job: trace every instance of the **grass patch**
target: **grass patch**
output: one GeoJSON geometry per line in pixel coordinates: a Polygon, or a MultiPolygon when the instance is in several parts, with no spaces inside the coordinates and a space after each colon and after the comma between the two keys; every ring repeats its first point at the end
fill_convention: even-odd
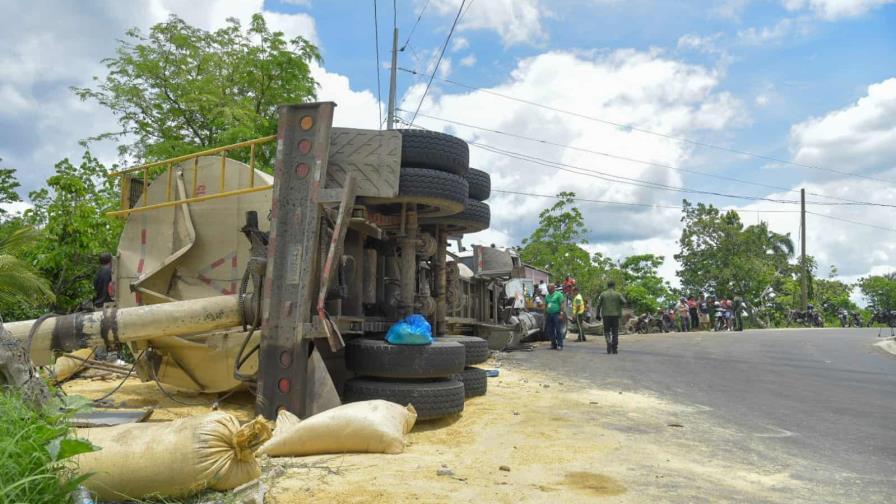
{"type": "Polygon", "coordinates": [[[2,391],[0,395],[0,503],[51,503],[55,504],[71,502],[71,494],[86,477],[77,475],[71,456],[93,450],[88,442],[73,439],[72,430],[68,424],[66,414],[54,413],[52,409],[38,411],[14,392],[2,391]]]}

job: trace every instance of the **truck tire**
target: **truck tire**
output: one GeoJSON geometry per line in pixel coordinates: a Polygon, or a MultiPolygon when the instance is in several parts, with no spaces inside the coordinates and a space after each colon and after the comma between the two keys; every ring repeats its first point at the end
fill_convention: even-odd
{"type": "Polygon", "coordinates": [[[422,219],[420,223],[429,224],[438,224],[444,226],[448,232],[456,234],[472,233],[488,229],[490,225],[490,208],[488,204],[471,199],[466,202],[466,207],[462,212],[445,217],[429,218],[422,219]]]}
{"type": "Polygon", "coordinates": [[[490,353],[488,346],[488,342],[482,338],[473,336],[453,335],[450,335],[437,338],[441,341],[450,341],[457,342],[463,345],[466,351],[465,366],[468,367],[483,363],[488,360],[490,353]]]}
{"type": "Polygon", "coordinates": [[[474,168],[470,168],[465,178],[467,180],[469,187],[468,195],[471,200],[484,201],[490,197],[491,187],[491,182],[489,173],[474,168]]]}
{"type": "Polygon", "coordinates": [[[418,212],[421,216],[432,217],[453,215],[463,211],[467,202],[468,183],[462,176],[433,169],[410,167],[402,167],[399,180],[399,188],[398,195],[394,198],[366,198],[367,203],[384,206],[381,210],[384,214],[398,214],[401,210],[401,203],[410,203],[419,205],[418,212]]]}
{"type": "Polygon", "coordinates": [[[464,371],[455,375],[454,379],[463,383],[465,398],[470,399],[468,398],[485,395],[487,391],[487,374],[485,370],[473,367],[466,367],[464,371]]]}
{"type": "Polygon", "coordinates": [[[385,400],[405,406],[409,404],[413,405],[418,415],[418,420],[429,420],[458,414],[464,410],[464,384],[452,379],[429,381],[405,382],[381,381],[362,378],[354,378],[346,382],[344,388],[344,402],[352,402],[379,399],[385,400]]]}
{"type": "Polygon", "coordinates": [[[402,136],[401,166],[426,168],[463,176],[467,173],[469,164],[469,148],[466,142],[454,136],[432,131],[411,129],[399,129],[398,131],[402,136]]]}
{"type": "Polygon", "coordinates": [[[392,345],[382,340],[358,338],[347,343],[345,353],[346,365],[348,369],[359,375],[379,378],[414,379],[445,378],[463,370],[465,363],[465,349],[460,343],[447,341],[435,341],[430,345],[392,345]]]}

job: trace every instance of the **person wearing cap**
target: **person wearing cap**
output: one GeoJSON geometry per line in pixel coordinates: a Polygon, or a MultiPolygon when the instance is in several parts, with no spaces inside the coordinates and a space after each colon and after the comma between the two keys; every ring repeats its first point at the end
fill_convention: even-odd
{"type": "Polygon", "coordinates": [[[607,290],[601,293],[596,303],[595,308],[599,320],[603,320],[604,335],[607,343],[607,354],[618,354],[618,348],[619,320],[622,314],[623,307],[626,301],[623,295],[615,290],[616,282],[610,279],[607,284],[607,290]]]}

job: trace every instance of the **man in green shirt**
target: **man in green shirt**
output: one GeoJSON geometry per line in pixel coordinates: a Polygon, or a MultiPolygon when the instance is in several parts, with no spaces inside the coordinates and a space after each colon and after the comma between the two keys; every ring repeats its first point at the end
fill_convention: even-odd
{"type": "Polygon", "coordinates": [[[620,293],[615,290],[615,281],[610,280],[607,285],[608,289],[601,293],[597,301],[595,309],[598,315],[603,321],[603,325],[604,333],[607,344],[607,353],[618,354],[618,343],[619,321],[622,314],[623,306],[626,302],[625,298],[620,293]]]}
{"type": "Polygon", "coordinates": [[[566,299],[563,293],[555,290],[554,284],[548,284],[548,294],[545,299],[545,331],[551,342],[552,349],[563,350],[563,335],[561,335],[561,324],[564,314],[561,307],[565,304],[566,299]]]}

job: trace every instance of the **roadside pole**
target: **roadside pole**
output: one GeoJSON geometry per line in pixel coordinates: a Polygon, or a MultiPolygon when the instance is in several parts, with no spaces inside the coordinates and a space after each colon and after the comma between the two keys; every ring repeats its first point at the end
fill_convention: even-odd
{"type": "Polygon", "coordinates": [[[805,312],[807,310],[808,298],[808,276],[806,256],[806,220],[805,197],[805,190],[801,188],[801,270],[801,310],[805,312]]]}
{"type": "Polygon", "coordinates": [[[393,31],[393,38],[390,73],[390,83],[387,116],[387,129],[391,131],[394,127],[394,118],[395,104],[396,84],[397,58],[398,30],[396,26],[393,31]]]}

